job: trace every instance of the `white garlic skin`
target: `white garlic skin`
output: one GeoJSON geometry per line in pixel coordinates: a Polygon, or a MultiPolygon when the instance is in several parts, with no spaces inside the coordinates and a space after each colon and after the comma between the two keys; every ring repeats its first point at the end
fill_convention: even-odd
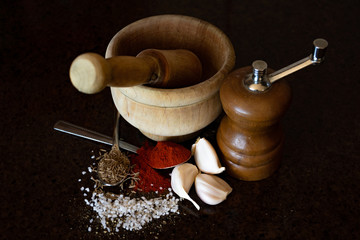
{"type": "Polygon", "coordinates": [[[202,172],[210,174],[218,174],[224,171],[225,171],[225,167],[222,167],[217,154],[215,150],[209,141],[204,138],[199,138],[192,146],[192,151],[197,166],[200,170],[202,172]]]}
{"type": "Polygon", "coordinates": [[[199,174],[196,176],[195,183],[195,189],[198,196],[203,202],[209,205],[216,205],[224,201],[227,197],[232,191],[232,189],[229,184],[222,179],[214,175],[204,174],[199,174]]]}
{"type": "Polygon", "coordinates": [[[199,173],[199,172],[198,168],[194,165],[189,163],[185,163],[177,166],[173,169],[171,176],[171,186],[174,192],[180,197],[188,200],[191,201],[199,211],[200,207],[193,199],[192,200],[188,194],[189,191],[194,182],[196,177],[199,173]]]}

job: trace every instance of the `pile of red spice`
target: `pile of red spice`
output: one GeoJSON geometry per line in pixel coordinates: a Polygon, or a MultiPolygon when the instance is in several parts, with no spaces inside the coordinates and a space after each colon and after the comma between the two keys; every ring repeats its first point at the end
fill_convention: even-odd
{"type": "Polygon", "coordinates": [[[139,172],[139,177],[140,179],[135,186],[134,190],[140,190],[144,192],[156,192],[154,191],[162,192],[166,190],[171,187],[171,185],[169,173],[167,173],[162,170],[157,170],[153,168],[166,168],[170,166],[176,165],[185,161],[190,157],[191,153],[188,149],[178,144],[166,141],[162,142],[158,142],[155,148],[146,143],[136,152],[139,154],[131,156],[131,164],[135,165],[133,169],[134,172],[139,172]]]}
{"type": "Polygon", "coordinates": [[[154,147],[150,146],[146,143],[145,145],[138,149],[137,153],[131,157],[131,164],[134,164],[133,171],[135,172],[139,172],[139,176],[140,180],[137,183],[134,189],[135,191],[138,190],[145,192],[153,192],[157,191],[161,192],[171,187],[171,184],[169,176],[165,176],[158,171],[149,166],[146,161],[148,159],[151,152],[154,147]]]}
{"type": "Polygon", "coordinates": [[[179,164],[184,162],[185,161],[190,158],[191,154],[191,151],[179,144],[167,141],[161,141],[163,142],[158,142],[154,149],[152,149],[151,153],[148,159],[148,164],[154,168],[158,168],[159,169],[171,167],[179,164]]]}

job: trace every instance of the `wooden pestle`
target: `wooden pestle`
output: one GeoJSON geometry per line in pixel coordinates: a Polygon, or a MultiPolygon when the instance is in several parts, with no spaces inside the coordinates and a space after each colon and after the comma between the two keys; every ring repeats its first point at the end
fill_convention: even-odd
{"type": "Polygon", "coordinates": [[[73,85],[81,92],[91,94],[99,92],[107,86],[116,87],[129,87],[144,84],[148,84],[155,87],[164,88],[179,88],[193,85],[201,81],[202,71],[202,66],[200,61],[196,55],[190,51],[185,49],[169,50],[146,49],[138,54],[136,57],[132,56],[118,56],[107,59],[96,53],[85,53],[77,57],[72,63],[70,69],[70,78],[73,85]]]}

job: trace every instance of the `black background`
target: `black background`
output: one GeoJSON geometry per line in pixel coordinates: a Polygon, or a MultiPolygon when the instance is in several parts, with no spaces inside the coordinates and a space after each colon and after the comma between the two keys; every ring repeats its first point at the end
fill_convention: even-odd
{"type": "MultiPolygon", "coordinates": [[[[360,167],[359,64],[359,6],[354,1],[300,0],[263,1],[259,0],[159,1],[91,1],[1,1],[0,6],[0,50],[1,122],[0,126],[1,146],[1,208],[0,239],[104,239],[108,238],[131,239],[355,239],[360,239],[359,222],[360,167]],[[293,90],[292,104],[282,122],[286,135],[283,163],[279,170],[270,178],[257,182],[243,182],[224,175],[234,190],[224,203],[211,207],[201,205],[202,210],[193,215],[188,213],[166,220],[168,224],[154,222],[162,227],[151,226],[139,232],[122,233],[111,236],[103,233],[87,232],[90,212],[84,202],[78,179],[85,178],[81,173],[89,166],[91,151],[107,147],[54,131],[53,126],[57,120],[63,119],[111,136],[113,127],[113,105],[109,89],[94,95],[80,94],[70,83],[68,73],[71,62],[77,55],[89,51],[104,54],[108,43],[115,33],[127,25],[139,19],[150,16],[169,13],[193,16],[209,22],[220,28],[232,40],[236,55],[236,68],[249,65],[256,59],[264,59],[272,69],[279,69],[310,54],[313,39],[320,37],[327,39],[329,43],[325,64],[307,68],[288,77],[293,90]]],[[[122,128],[125,132],[136,131],[124,123],[122,128]]],[[[185,206],[195,210],[191,205],[184,202],[185,206]]],[[[191,196],[197,197],[192,189],[191,196]]]]}

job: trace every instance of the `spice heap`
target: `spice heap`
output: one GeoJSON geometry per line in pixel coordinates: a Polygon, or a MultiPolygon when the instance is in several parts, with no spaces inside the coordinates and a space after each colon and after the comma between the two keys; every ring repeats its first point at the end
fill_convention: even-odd
{"type": "Polygon", "coordinates": [[[114,145],[109,153],[105,153],[100,156],[100,162],[99,160],[97,171],[100,179],[105,183],[110,184],[114,184],[123,182],[127,179],[130,169],[130,161],[124,153],[120,151],[117,145],[114,145]]]}
{"type": "Polygon", "coordinates": [[[146,197],[136,198],[132,198],[128,196],[121,195],[98,193],[94,192],[90,201],[86,200],[84,201],[97,213],[103,228],[109,232],[114,231],[119,233],[120,227],[130,231],[139,230],[145,225],[153,220],[172,213],[178,213],[178,205],[179,199],[175,198],[171,191],[164,197],[160,197],[149,199],[144,198],[146,197]]]}
{"type": "MultiPolygon", "coordinates": [[[[95,183],[93,192],[90,199],[85,199],[85,203],[93,209],[97,214],[97,218],[101,224],[102,228],[108,232],[119,232],[121,228],[132,231],[136,231],[142,229],[147,224],[153,220],[169,214],[179,214],[178,203],[181,200],[173,195],[169,173],[163,170],[157,170],[150,166],[151,164],[157,166],[157,168],[164,168],[184,162],[191,156],[191,152],[182,146],[171,142],[158,142],[155,148],[146,143],[140,148],[136,154],[129,156],[130,159],[116,147],[112,149],[109,153],[103,151],[97,159],[99,161],[98,168],[89,168],[89,172],[97,172],[99,177],[109,183],[113,183],[120,180],[123,183],[130,178],[132,182],[128,185],[120,184],[121,190],[121,194],[115,194],[104,188],[102,182],[94,178],[95,183]]],[[[83,195],[85,196],[90,193],[90,189],[82,187],[81,190],[88,192],[83,195]]],[[[91,219],[89,224],[93,224],[94,219],[91,219]]],[[[95,155],[91,157],[95,160],[95,155]]],[[[91,226],[87,231],[91,231],[91,226]]]]}
{"type": "MultiPolygon", "coordinates": [[[[104,237],[118,233],[123,229],[130,231],[137,231],[143,229],[144,226],[154,220],[167,215],[178,215],[179,211],[178,203],[180,200],[174,196],[171,188],[168,189],[169,193],[154,198],[136,197],[124,194],[116,194],[97,189],[97,183],[93,186],[95,190],[91,192],[91,187],[86,187],[82,186],[80,189],[83,193],[85,203],[97,214],[94,218],[92,214],[83,216],[89,221],[86,225],[88,232],[93,232],[97,234],[105,234],[104,237]]],[[[97,164],[94,161],[93,166],[88,167],[87,171],[82,171],[83,176],[93,175],[96,170],[94,166],[97,164]]],[[[163,220],[161,224],[156,224],[156,228],[162,224],[168,222],[163,220]]],[[[78,179],[78,182],[83,182],[87,182],[82,179],[78,179]]],[[[95,159],[94,155],[91,159],[95,159]]]]}
{"type": "Polygon", "coordinates": [[[167,189],[171,186],[169,176],[158,170],[153,169],[155,168],[162,169],[175,166],[187,160],[191,155],[191,151],[187,149],[181,145],[171,142],[168,141],[158,142],[154,148],[147,143],[146,143],[137,151],[138,155],[131,156],[131,161],[134,165],[133,172],[139,172],[139,181],[137,181],[136,185],[134,190],[137,190],[145,192],[162,192],[167,189]]]}
{"type": "Polygon", "coordinates": [[[153,152],[154,147],[150,146],[147,142],[141,148],[139,148],[136,155],[131,156],[131,163],[134,164],[133,171],[139,173],[139,179],[136,183],[134,189],[135,191],[150,192],[159,192],[161,193],[167,189],[171,187],[169,175],[165,175],[165,174],[152,168],[147,162],[153,152]]]}
{"type": "Polygon", "coordinates": [[[161,169],[172,167],[182,163],[189,159],[191,156],[191,151],[187,149],[181,145],[171,142],[167,141],[161,141],[163,142],[158,142],[155,147],[152,150],[147,162],[150,166],[154,168],[161,169]]]}

